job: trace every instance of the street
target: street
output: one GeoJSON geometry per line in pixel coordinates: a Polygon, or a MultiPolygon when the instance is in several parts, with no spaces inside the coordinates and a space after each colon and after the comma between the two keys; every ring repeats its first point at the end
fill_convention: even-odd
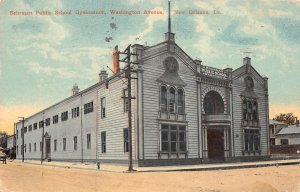
{"type": "Polygon", "coordinates": [[[244,191],[249,192],[261,191],[266,192],[300,192],[300,165],[279,166],[258,168],[228,170],[206,171],[176,172],[124,173],[119,173],[79,169],[73,169],[45,166],[25,164],[13,162],[9,162],[6,164],[0,164],[0,192],[20,192],[24,191],[28,192],[35,191],[40,192],[73,191],[71,192],[81,191],[94,192],[99,191],[103,192],[110,191],[125,191],[123,192],[136,191],[142,192],[149,191],[154,192],[169,191],[211,192],[231,191],[236,191],[240,192],[244,191]]]}

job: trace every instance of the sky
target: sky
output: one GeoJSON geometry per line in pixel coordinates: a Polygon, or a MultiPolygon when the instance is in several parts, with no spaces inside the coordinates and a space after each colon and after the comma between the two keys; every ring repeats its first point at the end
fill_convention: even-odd
{"type": "MultiPolygon", "coordinates": [[[[167,0],[0,0],[0,130],[6,131],[12,135],[14,123],[18,121],[18,117],[28,116],[71,95],[71,88],[76,82],[81,90],[95,84],[98,80],[98,74],[101,69],[112,66],[112,50],[116,44],[121,50],[126,48],[128,44],[154,45],[164,40],[164,34],[167,30],[167,0]],[[142,14],[111,14],[110,10],[140,11],[142,14]],[[75,11],[102,11],[107,14],[77,15],[75,11]],[[144,10],[154,10],[161,11],[165,14],[144,14],[144,10]],[[55,11],[72,11],[72,15],[54,15],[55,11]],[[30,16],[10,14],[12,12],[33,12],[30,16]],[[53,15],[38,15],[37,11],[51,11],[53,15]]],[[[236,0],[205,1],[195,0],[171,0],[172,30],[175,34],[177,44],[192,58],[202,60],[204,65],[220,68],[230,67],[235,69],[241,66],[243,57],[248,56],[252,57],[252,64],[260,74],[269,78],[270,119],[277,114],[291,112],[300,118],[300,0],[254,0],[250,1],[236,0]],[[190,14],[189,11],[197,11],[208,12],[208,14],[190,14]],[[174,10],[185,11],[185,14],[176,14],[174,10]]]]}

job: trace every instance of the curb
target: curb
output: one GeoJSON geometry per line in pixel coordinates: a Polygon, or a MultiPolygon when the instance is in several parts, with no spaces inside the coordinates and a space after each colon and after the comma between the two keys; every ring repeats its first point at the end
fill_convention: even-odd
{"type": "Polygon", "coordinates": [[[190,171],[205,171],[222,170],[240,169],[249,168],[256,168],[263,167],[280,166],[295,165],[300,164],[300,161],[296,161],[294,162],[271,163],[264,164],[250,165],[246,165],[228,166],[212,167],[194,168],[179,169],[165,170],[151,170],[137,171],[140,172],[173,172],[190,171]]]}

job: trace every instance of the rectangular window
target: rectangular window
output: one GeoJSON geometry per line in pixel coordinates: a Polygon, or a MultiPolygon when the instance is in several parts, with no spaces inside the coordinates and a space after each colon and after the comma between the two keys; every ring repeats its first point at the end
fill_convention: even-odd
{"type": "Polygon", "coordinates": [[[186,127],[183,125],[176,125],[162,124],[161,127],[161,151],[164,152],[170,152],[174,153],[179,152],[185,152],[187,151],[186,142],[186,127]]]}
{"type": "Polygon", "coordinates": [[[18,129],[16,134],[17,136],[17,140],[18,138],[18,129]]]}
{"type": "Polygon", "coordinates": [[[33,129],[36,130],[37,128],[37,123],[34,123],[33,125],[33,129]]]}
{"type": "Polygon", "coordinates": [[[18,153],[18,146],[17,144],[16,153],[17,155],[18,153]]]}
{"type": "Polygon", "coordinates": [[[42,150],[42,142],[40,142],[40,153],[42,150]]]}
{"type": "Polygon", "coordinates": [[[58,150],[57,149],[57,139],[55,139],[54,142],[54,151],[58,150]]]}
{"type": "Polygon", "coordinates": [[[61,121],[65,121],[68,120],[68,111],[64,111],[66,112],[62,112],[61,115],[61,121]]]}
{"type": "Polygon", "coordinates": [[[84,105],[84,114],[87,114],[93,112],[93,101],[85,104],[84,105]]]}
{"type": "Polygon", "coordinates": [[[66,138],[63,138],[63,151],[67,150],[66,149],[66,138]]]}
{"type": "Polygon", "coordinates": [[[58,115],[54,115],[56,116],[53,116],[53,124],[57,124],[58,122],[58,115]]]}
{"type": "Polygon", "coordinates": [[[76,107],[72,109],[72,118],[75,118],[79,116],[79,107],[76,107]]]}
{"type": "Polygon", "coordinates": [[[29,125],[28,130],[29,132],[32,131],[32,125],[29,125]]]}
{"type": "Polygon", "coordinates": [[[243,121],[243,126],[248,126],[257,127],[258,125],[258,105],[257,101],[248,98],[244,98],[242,103],[243,121]]]}
{"type": "Polygon", "coordinates": [[[24,127],[24,133],[28,132],[27,131],[27,127],[24,127]]]}
{"type": "Polygon", "coordinates": [[[26,152],[26,143],[24,148],[25,154],[26,152]]]}
{"type": "Polygon", "coordinates": [[[36,143],[34,143],[34,152],[36,152],[36,143]]]}
{"type": "Polygon", "coordinates": [[[77,136],[74,136],[74,150],[77,150],[77,136]]]}
{"type": "Polygon", "coordinates": [[[275,145],[275,138],[270,138],[270,145],[273,146],[275,145]]]}
{"type": "Polygon", "coordinates": [[[245,152],[250,153],[248,154],[252,153],[259,152],[260,148],[260,135],[259,130],[253,129],[245,129],[244,132],[245,152]]]}
{"type": "Polygon", "coordinates": [[[50,125],[50,118],[47,118],[45,121],[45,125],[48,126],[50,125]]]}
{"type": "Polygon", "coordinates": [[[106,153],[106,132],[101,132],[101,151],[102,153],[106,153]]]}
{"type": "Polygon", "coordinates": [[[31,144],[29,144],[29,152],[31,152],[31,144]]]}
{"type": "Polygon", "coordinates": [[[123,99],[124,105],[123,103],[124,107],[124,112],[128,112],[129,108],[128,92],[128,89],[124,89],[123,92],[123,99]]]}
{"type": "Polygon", "coordinates": [[[123,134],[124,146],[124,152],[129,152],[129,132],[128,128],[124,128],[123,130],[123,134]]]}
{"type": "Polygon", "coordinates": [[[87,134],[87,149],[91,149],[91,134],[87,134]]]}
{"type": "Polygon", "coordinates": [[[105,118],[106,116],[106,100],[104,96],[102,99],[101,97],[101,118],[105,118]]]}
{"type": "Polygon", "coordinates": [[[288,139],[280,139],[281,146],[282,145],[288,145],[289,141],[288,143],[288,139]]]}
{"type": "Polygon", "coordinates": [[[44,121],[40,121],[39,124],[39,128],[43,128],[44,126],[44,121]]]}

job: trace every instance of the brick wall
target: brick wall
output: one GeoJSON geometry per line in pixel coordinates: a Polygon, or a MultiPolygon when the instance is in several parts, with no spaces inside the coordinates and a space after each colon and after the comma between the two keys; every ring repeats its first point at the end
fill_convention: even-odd
{"type": "Polygon", "coordinates": [[[277,145],[275,146],[270,146],[270,150],[271,154],[297,154],[297,152],[298,150],[300,155],[300,145],[277,145]]]}

